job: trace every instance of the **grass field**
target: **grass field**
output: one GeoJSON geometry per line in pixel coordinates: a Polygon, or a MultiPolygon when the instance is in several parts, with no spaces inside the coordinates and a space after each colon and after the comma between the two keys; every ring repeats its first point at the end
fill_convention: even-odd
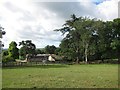
{"type": "Polygon", "coordinates": [[[3,78],[2,84],[3,88],[118,88],[118,65],[112,64],[95,64],[91,65],[90,64],[86,65],[49,65],[25,67],[17,67],[7,68],[3,68],[3,74],[2,80],[3,78]]]}

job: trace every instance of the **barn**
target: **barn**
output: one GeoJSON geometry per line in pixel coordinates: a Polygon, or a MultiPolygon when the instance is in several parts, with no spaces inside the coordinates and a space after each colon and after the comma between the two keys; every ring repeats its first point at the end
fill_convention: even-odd
{"type": "Polygon", "coordinates": [[[54,63],[55,60],[52,56],[51,54],[37,54],[35,57],[31,58],[28,59],[29,62],[38,62],[49,61],[53,61],[54,63]]]}

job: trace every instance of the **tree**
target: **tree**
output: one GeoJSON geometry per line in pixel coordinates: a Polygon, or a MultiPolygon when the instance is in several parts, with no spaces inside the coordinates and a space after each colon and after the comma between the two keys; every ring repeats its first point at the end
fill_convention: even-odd
{"type": "Polygon", "coordinates": [[[61,41],[60,47],[63,55],[67,57],[66,58],[70,59],[71,61],[71,59],[77,62],[78,63],[79,63],[80,55],[80,46],[81,48],[80,43],[80,34],[76,28],[76,24],[79,24],[77,23],[78,19],[74,14],[72,16],[71,14],[71,19],[66,21],[66,23],[65,23],[63,28],[55,30],[58,31],[59,31],[63,33],[63,35],[66,33],[68,33],[65,38],[61,41]]]}
{"type": "Polygon", "coordinates": [[[113,34],[113,38],[111,42],[111,46],[113,50],[114,50],[116,54],[116,59],[117,57],[119,62],[120,58],[120,52],[119,54],[120,50],[120,18],[117,18],[113,20],[113,29],[112,30],[113,34]]]}
{"type": "MultiPolygon", "coordinates": [[[[3,34],[4,36],[6,32],[2,30],[4,30],[4,28],[0,26],[0,39],[2,38],[3,34]]],[[[2,54],[2,48],[4,45],[3,46],[1,39],[0,41],[0,53],[0,57],[2,57],[4,56],[1,56],[2,54]]],[[[3,64],[1,62],[5,61],[6,60],[2,58],[1,60],[0,58],[0,64],[3,64]]],[[[6,54],[7,54],[7,53],[6,52],[6,54]]],[[[4,55],[4,54],[3,53],[3,55],[4,55]]]]}
{"type": "Polygon", "coordinates": [[[9,45],[8,53],[10,57],[11,57],[15,60],[16,59],[18,59],[19,55],[19,51],[18,53],[19,49],[17,47],[17,43],[14,41],[12,41],[9,45]]]}
{"type": "Polygon", "coordinates": [[[45,54],[45,50],[42,48],[40,49],[36,49],[36,54],[45,54]]]}
{"type": "Polygon", "coordinates": [[[61,53],[61,48],[59,47],[57,47],[55,51],[55,54],[58,55],[61,53]]]}
{"type": "Polygon", "coordinates": [[[1,39],[3,34],[4,36],[6,32],[2,30],[4,30],[4,28],[0,26],[0,37],[1,39]]]}
{"type": "Polygon", "coordinates": [[[80,45],[81,41],[80,38],[80,34],[81,33],[77,32],[77,30],[73,30],[69,31],[69,32],[66,36],[61,42],[60,46],[61,50],[61,54],[62,52],[63,56],[66,56],[66,58],[76,62],[77,63],[79,63],[79,60],[82,59],[82,53],[81,55],[82,51],[81,44],[80,45]]]}
{"type": "Polygon", "coordinates": [[[71,17],[71,19],[66,21],[66,23],[65,23],[63,28],[55,30],[58,31],[59,31],[63,33],[63,34],[68,33],[64,39],[63,39],[61,43],[62,49],[64,47],[66,48],[67,47],[68,52],[65,53],[67,53],[71,51],[72,57],[74,57],[75,58],[76,56],[76,62],[78,63],[80,58],[83,56],[84,58],[85,56],[85,60],[87,63],[88,59],[88,51],[90,51],[91,40],[94,35],[96,31],[96,25],[95,27],[96,21],[96,19],[90,19],[86,17],[85,18],[81,17],[77,18],[74,14],[71,17]],[[64,45],[67,40],[68,43],[65,45],[64,45]],[[63,43],[64,41],[64,44],[62,44],[63,43]],[[83,55],[80,55],[81,54],[83,55]]]}
{"type": "Polygon", "coordinates": [[[45,53],[50,54],[55,54],[56,47],[54,45],[50,46],[48,44],[45,48],[45,53]]]}
{"type": "Polygon", "coordinates": [[[19,46],[22,46],[19,51],[20,57],[20,59],[25,59],[27,53],[28,54],[34,56],[35,54],[36,47],[35,44],[33,44],[31,40],[25,40],[27,41],[23,41],[19,42],[19,46]]]}
{"type": "Polygon", "coordinates": [[[75,61],[77,62],[75,63],[79,63],[80,59],[84,59],[84,61],[93,60],[98,59],[96,60],[103,59],[101,60],[107,59],[118,58],[120,61],[120,53],[119,55],[120,49],[120,18],[115,19],[112,21],[104,21],[106,22],[96,19],[97,18],[91,19],[87,17],[77,17],[73,14],[70,19],[66,21],[62,28],[54,30],[56,31],[60,31],[65,36],[61,42],[60,45],[60,49],[61,49],[59,54],[60,54],[64,55],[67,59],[71,59],[75,61]]]}
{"type": "Polygon", "coordinates": [[[42,54],[42,51],[40,49],[36,49],[36,54],[42,54]]]}
{"type": "Polygon", "coordinates": [[[23,46],[19,49],[19,59],[24,60],[26,57],[27,51],[26,53],[26,48],[27,47],[23,46]]]}
{"type": "Polygon", "coordinates": [[[3,57],[9,55],[8,52],[8,50],[3,50],[2,55],[3,57]]]}

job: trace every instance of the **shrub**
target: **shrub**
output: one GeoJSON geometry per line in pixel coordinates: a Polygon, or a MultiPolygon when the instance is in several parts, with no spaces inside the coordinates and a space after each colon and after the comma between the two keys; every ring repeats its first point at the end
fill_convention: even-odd
{"type": "Polygon", "coordinates": [[[2,59],[2,63],[4,63],[2,64],[14,61],[13,57],[12,57],[8,55],[6,57],[5,55],[2,59]]]}

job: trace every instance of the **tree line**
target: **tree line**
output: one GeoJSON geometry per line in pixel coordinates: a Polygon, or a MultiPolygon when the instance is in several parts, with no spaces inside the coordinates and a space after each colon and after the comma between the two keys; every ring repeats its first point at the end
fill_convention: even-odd
{"type": "Polygon", "coordinates": [[[38,54],[54,54],[57,52],[54,50],[57,50],[57,47],[53,46],[55,45],[50,46],[48,45],[42,49],[37,49],[35,44],[31,42],[33,41],[29,40],[25,40],[27,41],[23,41],[19,42],[19,46],[21,46],[19,50],[17,47],[17,43],[14,41],[13,41],[9,44],[9,48],[7,50],[3,50],[2,54],[3,58],[2,57],[2,62],[5,63],[13,61],[15,61],[15,59],[25,60],[23,59],[25,59],[27,54],[28,54],[32,57],[36,56],[38,54]]]}
{"type": "Polygon", "coordinates": [[[110,59],[114,59],[116,58],[120,60],[120,18],[117,18],[112,21],[105,21],[99,20],[95,18],[91,19],[88,17],[75,17],[77,16],[73,14],[70,19],[66,21],[62,28],[54,30],[56,31],[60,31],[64,36],[64,34],[66,35],[61,42],[60,47],[61,51],[58,53],[65,56],[66,58],[66,59],[74,61],[77,63],[79,63],[79,61],[83,61],[87,62],[93,60],[99,60],[110,59]]]}

